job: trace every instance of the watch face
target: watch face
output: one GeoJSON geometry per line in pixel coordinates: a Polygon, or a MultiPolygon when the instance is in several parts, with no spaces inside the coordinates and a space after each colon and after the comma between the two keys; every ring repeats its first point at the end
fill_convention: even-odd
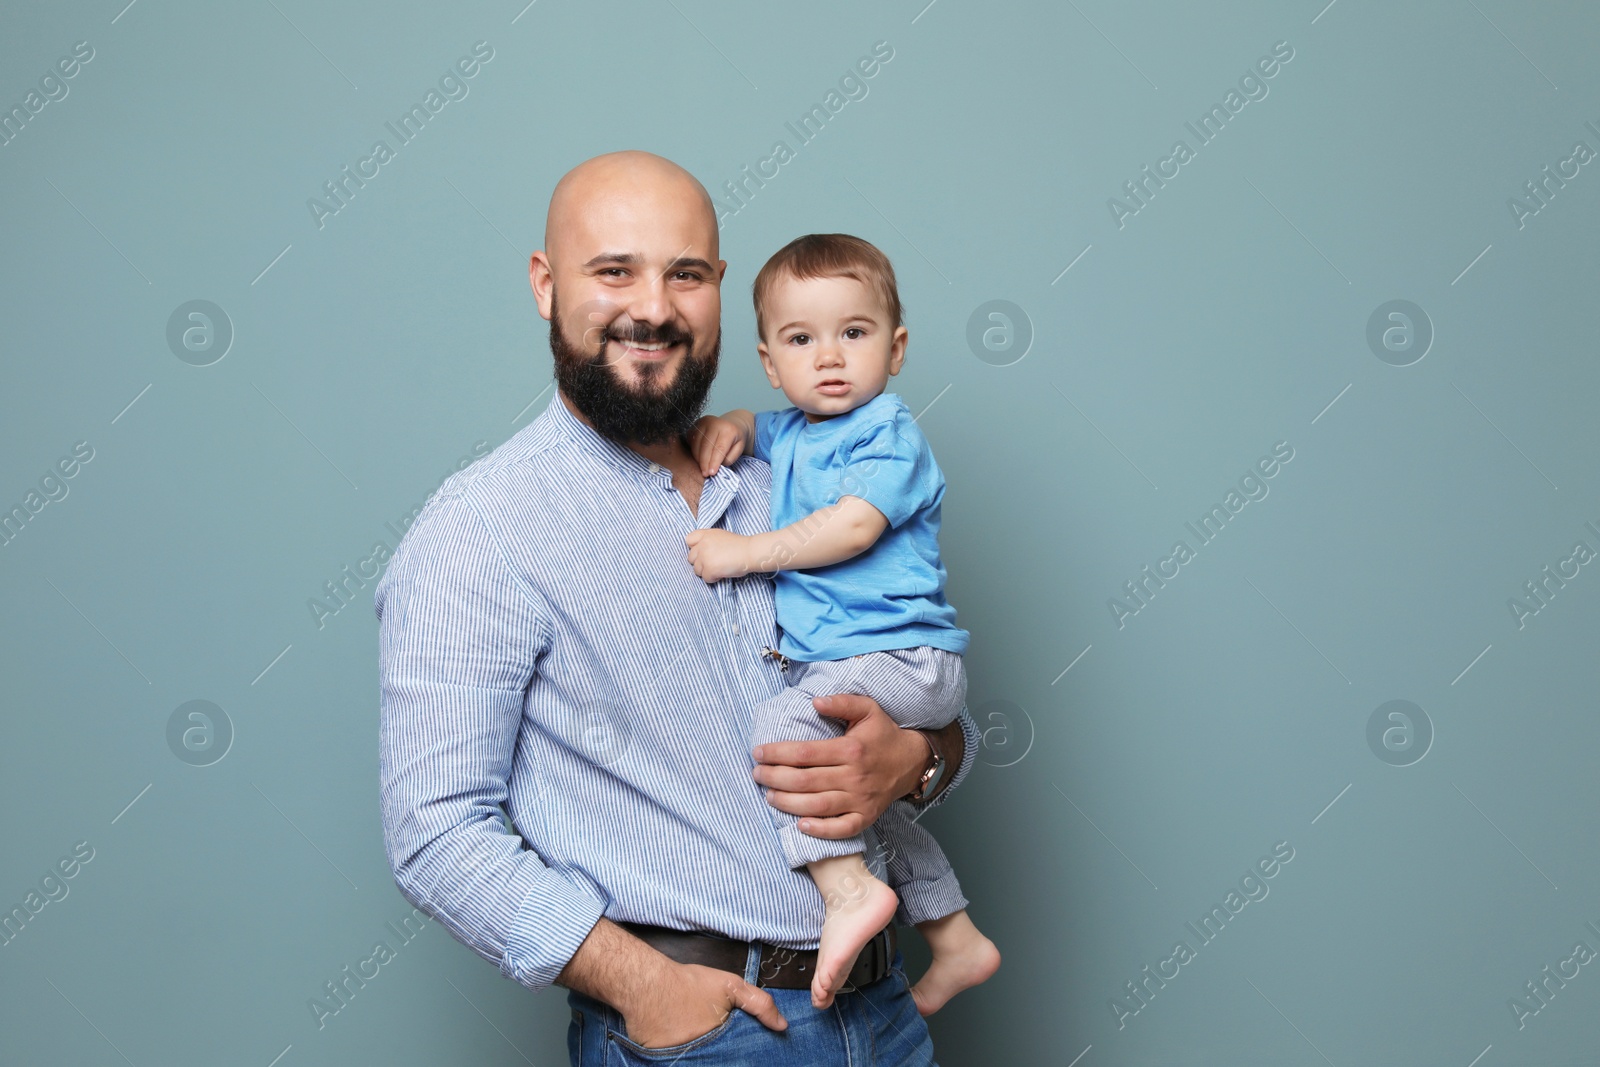
{"type": "Polygon", "coordinates": [[[920,778],[918,786],[912,797],[917,800],[922,800],[927,797],[931,786],[941,777],[944,764],[944,758],[936,752],[931,755],[930,765],[926,767],[920,778]]]}

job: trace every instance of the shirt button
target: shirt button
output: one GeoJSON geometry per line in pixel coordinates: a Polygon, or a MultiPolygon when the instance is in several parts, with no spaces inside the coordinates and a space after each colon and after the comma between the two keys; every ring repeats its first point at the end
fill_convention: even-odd
{"type": "Polygon", "coordinates": [[[660,464],[653,461],[649,464],[649,473],[654,474],[658,473],[663,469],[660,464]]]}
{"type": "Polygon", "coordinates": [[[741,632],[740,626],[735,622],[731,627],[731,631],[734,636],[739,636],[741,632]]]}

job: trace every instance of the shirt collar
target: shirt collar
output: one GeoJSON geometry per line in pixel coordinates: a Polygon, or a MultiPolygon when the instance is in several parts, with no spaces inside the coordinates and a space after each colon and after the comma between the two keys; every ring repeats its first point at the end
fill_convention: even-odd
{"type": "Polygon", "coordinates": [[[658,477],[666,468],[603,436],[571,412],[557,390],[542,416],[553,422],[558,432],[583,450],[616,468],[637,476],[658,477]]]}
{"type": "MultiPolygon", "coordinates": [[[[573,414],[566,406],[558,391],[539,418],[550,420],[558,432],[585,452],[634,477],[661,482],[665,488],[672,488],[670,469],[606,438],[573,414]]],[[[702,528],[715,524],[735,498],[741,486],[741,479],[731,467],[724,466],[711,478],[705,481],[696,518],[702,528]]]]}

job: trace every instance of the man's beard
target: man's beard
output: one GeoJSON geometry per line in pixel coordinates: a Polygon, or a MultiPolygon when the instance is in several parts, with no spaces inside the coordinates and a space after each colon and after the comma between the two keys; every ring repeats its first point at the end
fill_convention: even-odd
{"type": "MultiPolygon", "coordinates": [[[[558,387],[599,434],[619,444],[657,444],[682,438],[691,430],[701,413],[717,369],[720,350],[720,329],[708,356],[696,357],[693,353],[695,338],[670,325],[655,327],[638,321],[616,332],[632,343],[683,343],[686,353],[670,386],[660,393],[644,391],[624,383],[610,365],[611,326],[605,327],[598,352],[591,357],[572,345],[565,335],[555,296],[552,292],[549,338],[558,387]]],[[[638,364],[640,377],[647,387],[667,371],[663,364],[638,364]]]]}

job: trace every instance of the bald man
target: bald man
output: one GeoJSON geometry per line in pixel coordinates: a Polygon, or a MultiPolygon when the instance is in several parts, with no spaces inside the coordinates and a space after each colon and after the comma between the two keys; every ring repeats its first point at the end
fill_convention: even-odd
{"type": "Polygon", "coordinates": [[[801,817],[800,830],[831,839],[866,831],[894,800],[919,792],[932,804],[967,772],[979,737],[968,713],[942,731],[901,730],[870,698],[819,697],[818,710],[847,724],[839,739],[748,747],[751,707],[785,687],[778,661],[761,653],[778,644],[770,573],[706,584],[695,576],[682,547],[690,530],[716,527],[747,535],[769,530],[770,471],[749,457],[704,478],[686,442],[718,368],[722,277],[715,212],[704,187],[676,163],[642,152],[617,152],[586,161],[561,178],[551,197],[543,249],[530,256],[530,285],[549,330],[558,392],[545,411],[500,447],[442,484],[407,532],[374,594],[380,626],[381,778],[386,851],[401,893],[508,977],[534,989],[565,985],[573,1012],[567,1043],[573,1063],[631,1062],[904,1065],[933,1063],[926,1025],[914,1006],[891,924],[863,950],[845,990],[827,1010],[812,1008],[809,989],[825,907],[807,873],[790,869],[766,804],[801,817]]]}

